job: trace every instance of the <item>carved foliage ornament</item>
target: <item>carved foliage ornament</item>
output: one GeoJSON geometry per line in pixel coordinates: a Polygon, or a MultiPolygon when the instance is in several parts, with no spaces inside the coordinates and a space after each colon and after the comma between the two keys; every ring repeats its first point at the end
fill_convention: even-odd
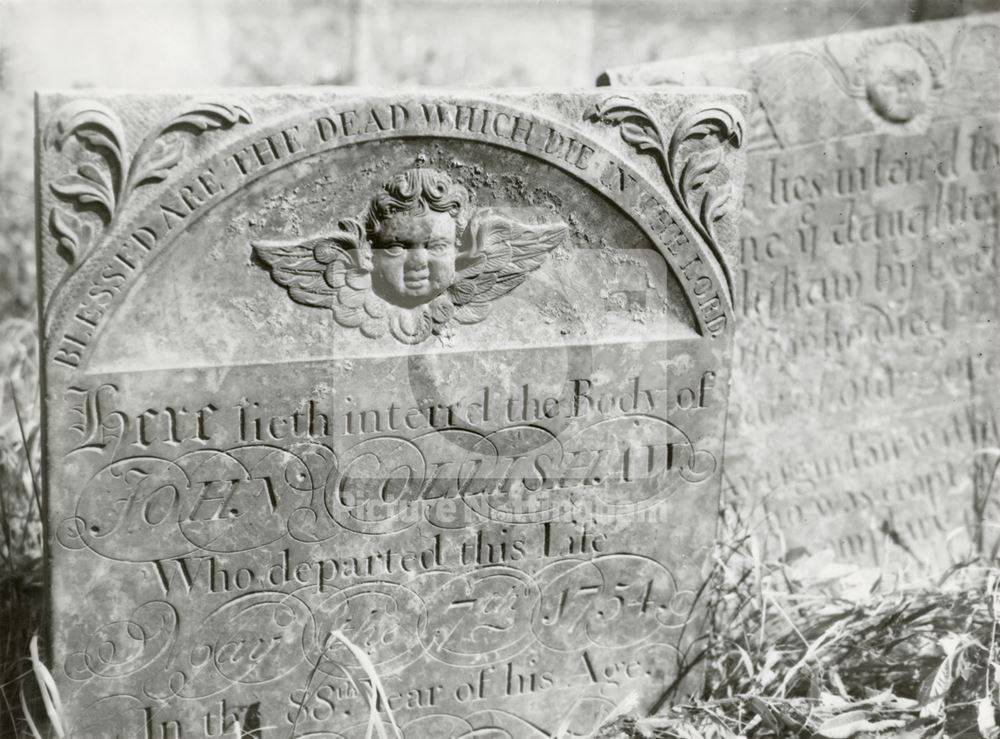
{"type": "Polygon", "coordinates": [[[184,159],[188,146],[183,133],[198,135],[208,130],[229,128],[240,123],[252,123],[251,113],[240,105],[217,102],[203,102],[187,105],[142,140],[134,154],[130,155],[122,121],[113,110],[96,101],[81,100],[68,103],[59,109],[44,133],[43,142],[46,147],[61,151],[73,140],[95,156],[81,155],[75,171],[57,178],[48,185],[54,194],[71,207],[55,206],[49,212],[48,221],[52,234],[57,238],[57,252],[69,264],[70,272],[83,262],[134,191],[141,186],[165,180],[170,170],[184,159]],[[82,213],[95,213],[99,221],[81,218],[82,213]]]}
{"type": "Polygon", "coordinates": [[[376,338],[388,333],[404,344],[415,344],[445,332],[452,324],[475,324],[487,318],[491,302],[509,293],[544,263],[548,253],[563,242],[569,230],[563,222],[529,225],[484,208],[472,212],[468,190],[442,171],[418,166],[395,175],[372,197],[362,215],[340,220],[335,231],[300,241],[257,241],[252,244],[255,255],[296,303],[330,309],[339,325],[359,329],[365,337],[376,338]]]}
{"type": "Polygon", "coordinates": [[[655,118],[630,97],[610,96],[597,105],[589,115],[591,119],[619,127],[622,139],[640,152],[648,153],[655,158],[668,185],[684,216],[708,246],[723,274],[731,299],[733,295],[733,277],[716,239],[715,224],[729,213],[738,202],[731,182],[719,188],[706,187],[710,175],[723,162],[726,145],[738,149],[743,143],[745,126],[741,112],[731,105],[719,104],[689,113],[680,119],[668,142],[655,118]],[[684,145],[691,141],[714,137],[717,145],[696,150],[684,145]]]}

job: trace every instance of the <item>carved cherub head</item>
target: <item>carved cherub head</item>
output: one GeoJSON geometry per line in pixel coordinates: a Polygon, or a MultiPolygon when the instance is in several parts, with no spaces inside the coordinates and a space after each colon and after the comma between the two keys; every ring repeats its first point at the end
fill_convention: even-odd
{"type": "Polygon", "coordinates": [[[868,100],[877,114],[891,123],[904,124],[918,116],[926,109],[934,81],[934,75],[922,50],[901,41],[880,44],[867,52],[865,63],[865,83],[868,100]]]}
{"type": "Polygon", "coordinates": [[[371,199],[364,218],[366,234],[372,249],[372,289],[377,295],[396,305],[412,307],[431,301],[451,285],[455,277],[459,240],[469,220],[469,195],[467,190],[438,169],[416,167],[395,175],[371,199]]]}
{"type": "Polygon", "coordinates": [[[402,343],[416,344],[456,324],[474,324],[486,319],[492,303],[518,287],[566,237],[569,230],[564,222],[526,223],[482,207],[472,214],[468,190],[442,171],[420,166],[397,173],[370,198],[362,214],[341,219],[333,231],[296,241],[255,241],[252,245],[257,258],[270,270],[273,281],[286,289],[290,297],[301,304],[331,309],[336,322],[375,339],[388,332],[402,343]]]}

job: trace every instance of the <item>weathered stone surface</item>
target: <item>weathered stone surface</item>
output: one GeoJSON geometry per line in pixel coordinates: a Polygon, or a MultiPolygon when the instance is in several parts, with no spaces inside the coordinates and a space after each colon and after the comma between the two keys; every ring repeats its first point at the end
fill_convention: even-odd
{"type": "Polygon", "coordinates": [[[981,519],[993,519],[991,483],[997,460],[998,298],[998,228],[1000,176],[1000,15],[990,14],[966,19],[893,28],[610,71],[606,76],[617,84],[732,84],[754,92],[743,234],[731,262],[738,266],[736,308],[740,325],[735,351],[725,490],[747,510],[767,517],[788,546],[873,564],[889,557],[939,566],[979,544],[981,519]]]}
{"type": "Polygon", "coordinates": [[[209,94],[45,94],[38,101],[40,271],[42,275],[46,500],[50,525],[51,662],[75,736],[218,736],[291,737],[361,737],[368,726],[371,669],[380,677],[379,717],[394,718],[406,738],[469,735],[548,736],[562,724],[582,735],[633,691],[648,709],[698,678],[686,669],[703,621],[698,595],[715,526],[732,335],[731,285],[717,254],[732,246],[742,176],[743,94],[730,91],[434,94],[314,89],[209,94]]]}

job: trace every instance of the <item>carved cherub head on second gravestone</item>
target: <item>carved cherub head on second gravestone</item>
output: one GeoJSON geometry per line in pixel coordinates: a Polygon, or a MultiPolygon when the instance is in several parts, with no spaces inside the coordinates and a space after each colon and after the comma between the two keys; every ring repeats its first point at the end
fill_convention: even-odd
{"type": "Polygon", "coordinates": [[[737,331],[724,494],[745,502],[756,520],[769,519],[789,550],[832,551],[837,558],[870,564],[885,562],[918,570],[942,567],[996,538],[980,521],[996,519],[997,409],[1000,362],[997,301],[1000,164],[1000,14],[898,27],[614,70],[604,77],[615,84],[729,84],[753,91],[746,208],[737,253],[737,331]]]}
{"type": "Polygon", "coordinates": [[[715,526],[733,323],[729,280],[718,255],[735,239],[734,214],[742,186],[743,94],[730,91],[591,93],[387,94],[315,89],[306,91],[242,91],[206,101],[185,94],[39,97],[39,192],[45,369],[45,462],[50,543],[51,661],[74,737],[363,737],[373,715],[407,737],[581,735],[633,691],[647,710],[698,682],[691,664],[704,617],[699,596],[715,526]]]}

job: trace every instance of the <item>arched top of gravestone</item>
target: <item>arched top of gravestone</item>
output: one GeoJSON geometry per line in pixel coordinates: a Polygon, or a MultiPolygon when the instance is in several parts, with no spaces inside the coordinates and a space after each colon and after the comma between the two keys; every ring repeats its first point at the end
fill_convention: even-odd
{"type": "Polygon", "coordinates": [[[602,74],[598,83],[616,85],[732,85],[755,93],[749,124],[753,149],[786,148],[862,134],[910,135],[924,133],[935,121],[954,120],[986,110],[1000,110],[997,57],[1000,52],[1000,12],[964,18],[893,27],[750,48],[719,55],[698,56],[611,69],[602,74]]]}
{"type": "Polygon", "coordinates": [[[718,103],[701,91],[644,96],[641,104],[625,91],[563,97],[538,91],[461,97],[427,92],[396,95],[314,89],[140,96],[103,93],[84,100],[56,94],[38,97],[40,119],[51,121],[37,144],[44,170],[60,174],[39,185],[39,206],[48,229],[40,234],[44,321],[52,369],[91,372],[287,361],[530,345],[609,343],[637,338],[729,336],[732,326],[732,282],[723,255],[732,240],[742,174],[728,156],[744,139],[739,95],[719,90],[718,103]]]}

